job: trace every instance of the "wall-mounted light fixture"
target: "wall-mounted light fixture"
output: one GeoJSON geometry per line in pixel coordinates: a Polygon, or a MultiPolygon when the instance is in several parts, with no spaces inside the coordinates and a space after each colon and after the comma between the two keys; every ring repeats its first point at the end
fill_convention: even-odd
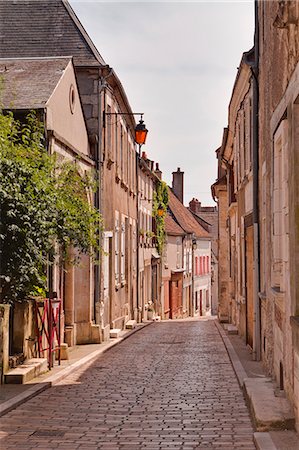
{"type": "Polygon", "coordinates": [[[136,125],[135,130],[135,134],[134,138],[139,147],[139,157],[141,153],[141,146],[145,144],[148,131],[145,124],[144,125],[143,116],[144,113],[125,113],[127,112],[112,113],[103,111],[103,123],[105,128],[105,120],[106,116],[113,116],[126,115],[133,116],[138,115],[140,116],[140,120],[138,124],[136,125]]]}

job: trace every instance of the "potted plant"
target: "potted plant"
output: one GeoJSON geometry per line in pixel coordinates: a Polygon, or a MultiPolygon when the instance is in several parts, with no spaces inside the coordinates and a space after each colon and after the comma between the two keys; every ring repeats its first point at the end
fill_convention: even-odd
{"type": "Polygon", "coordinates": [[[145,304],[145,308],[147,312],[147,320],[153,320],[154,316],[154,310],[153,303],[152,301],[148,301],[146,305],[145,304]]]}

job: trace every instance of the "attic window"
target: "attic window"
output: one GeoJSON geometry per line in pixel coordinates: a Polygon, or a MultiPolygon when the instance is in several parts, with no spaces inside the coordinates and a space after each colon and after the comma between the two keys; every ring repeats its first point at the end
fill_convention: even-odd
{"type": "Polygon", "coordinates": [[[69,99],[70,109],[72,114],[74,113],[75,103],[75,89],[73,85],[71,85],[70,88],[69,95],[69,99]]]}

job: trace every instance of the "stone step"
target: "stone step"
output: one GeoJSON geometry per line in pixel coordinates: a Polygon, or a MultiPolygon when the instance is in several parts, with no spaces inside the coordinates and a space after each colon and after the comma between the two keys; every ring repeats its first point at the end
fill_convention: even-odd
{"type": "Polygon", "coordinates": [[[227,325],[226,329],[228,334],[232,335],[236,335],[238,334],[238,330],[236,326],[231,324],[227,324],[227,325]]]}
{"type": "Polygon", "coordinates": [[[257,431],[284,430],[293,430],[295,425],[295,419],[293,410],[287,398],[280,396],[275,396],[275,388],[271,379],[266,377],[262,378],[246,378],[244,381],[244,388],[254,420],[257,431]]]}
{"type": "Polygon", "coordinates": [[[24,384],[30,381],[41,374],[48,371],[48,363],[46,358],[31,358],[33,359],[26,360],[24,364],[20,365],[16,368],[11,370],[4,375],[4,382],[7,384],[24,384]]]}
{"type": "Polygon", "coordinates": [[[128,320],[126,323],[126,329],[133,329],[135,328],[137,324],[136,320],[128,320]]]}
{"type": "Polygon", "coordinates": [[[257,450],[299,450],[299,436],[296,431],[286,430],[281,431],[259,432],[254,432],[254,440],[257,450]]]}
{"type": "Polygon", "coordinates": [[[118,338],[120,337],[121,329],[113,328],[114,329],[110,329],[110,338],[118,338]]]}

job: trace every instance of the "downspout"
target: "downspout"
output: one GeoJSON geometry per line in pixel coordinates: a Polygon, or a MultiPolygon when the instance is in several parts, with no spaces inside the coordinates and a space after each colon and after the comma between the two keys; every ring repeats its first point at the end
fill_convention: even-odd
{"type": "Polygon", "coordinates": [[[260,291],[260,263],[259,252],[260,248],[259,237],[259,87],[258,83],[259,67],[259,32],[258,9],[258,0],[255,0],[255,24],[254,47],[254,64],[251,69],[253,86],[253,109],[252,113],[253,117],[253,127],[252,131],[253,143],[253,153],[252,157],[253,175],[253,231],[254,247],[253,251],[254,255],[254,278],[253,282],[254,302],[254,316],[253,323],[254,327],[253,338],[253,360],[260,361],[261,357],[261,317],[259,291],[260,291]]]}

